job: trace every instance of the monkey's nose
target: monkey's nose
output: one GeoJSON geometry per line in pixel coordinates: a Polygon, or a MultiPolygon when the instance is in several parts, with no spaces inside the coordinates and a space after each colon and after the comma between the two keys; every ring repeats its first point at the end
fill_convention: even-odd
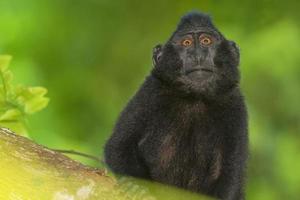
{"type": "Polygon", "coordinates": [[[203,60],[203,56],[199,55],[196,55],[195,58],[196,64],[200,66],[203,62],[204,58],[203,60]]]}

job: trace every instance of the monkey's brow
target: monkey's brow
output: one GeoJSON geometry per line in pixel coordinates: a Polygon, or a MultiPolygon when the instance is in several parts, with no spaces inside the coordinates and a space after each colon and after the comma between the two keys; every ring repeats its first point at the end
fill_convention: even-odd
{"type": "Polygon", "coordinates": [[[179,37],[180,36],[191,35],[195,34],[204,33],[216,36],[219,36],[218,32],[217,32],[213,30],[196,30],[196,31],[178,32],[179,37]]]}

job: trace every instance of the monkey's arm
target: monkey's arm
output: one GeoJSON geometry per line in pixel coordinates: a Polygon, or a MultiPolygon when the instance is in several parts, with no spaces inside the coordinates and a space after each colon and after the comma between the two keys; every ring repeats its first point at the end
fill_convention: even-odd
{"type": "Polygon", "coordinates": [[[217,196],[221,198],[223,200],[244,200],[244,183],[245,171],[246,159],[247,155],[242,151],[244,151],[244,147],[243,147],[239,144],[232,144],[235,146],[232,146],[224,151],[227,151],[225,155],[229,156],[223,162],[223,171],[219,179],[217,184],[216,189],[217,196]]]}
{"type": "Polygon", "coordinates": [[[183,64],[172,45],[168,45],[158,51],[163,51],[161,58],[157,64],[159,66],[154,68],[152,74],[146,81],[121,114],[111,137],[105,147],[105,160],[109,167],[116,173],[145,178],[149,178],[149,171],[138,148],[138,143],[144,136],[147,119],[151,116],[152,109],[155,103],[155,96],[159,92],[152,80],[153,80],[152,76],[154,73],[156,77],[163,79],[162,74],[167,74],[168,70],[176,70],[183,64]]]}
{"type": "Polygon", "coordinates": [[[225,145],[223,150],[222,171],[215,188],[215,195],[223,200],[244,200],[244,185],[246,169],[246,163],[248,156],[248,145],[247,128],[246,111],[242,109],[242,113],[240,116],[239,114],[235,116],[235,113],[226,119],[228,127],[226,133],[225,145]]]}
{"type": "Polygon", "coordinates": [[[105,161],[111,170],[116,173],[126,175],[144,178],[148,178],[148,171],[142,157],[140,156],[137,144],[142,136],[144,130],[145,120],[147,110],[145,110],[146,105],[144,105],[145,97],[138,93],[131,101],[130,101],[125,109],[121,114],[115,127],[113,133],[111,137],[106,144],[105,149],[105,161]]]}

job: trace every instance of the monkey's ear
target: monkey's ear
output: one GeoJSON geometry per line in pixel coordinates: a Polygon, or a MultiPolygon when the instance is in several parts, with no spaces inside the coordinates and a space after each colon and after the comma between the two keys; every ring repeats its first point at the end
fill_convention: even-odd
{"type": "Polygon", "coordinates": [[[156,67],[158,63],[158,62],[160,59],[162,54],[163,46],[164,45],[159,44],[157,45],[153,48],[152,54],[153,52],[152,59],[153,63],[153,67],[156,67]]]}
{"type": "Polygon", "coordinates": [[[231,50],[234,55],[235,60],[238,66],[239,63],[240,57],[240,49],[238,45],[234,42],[233,41],[229,41],[229,44],[231,48],[231,50]]]}
{"type": "Polygon", "coordinates": [[[158,66],[159,67],[163,66],[164,68],[167,67],[168,67],[175,71],[177,70],[179,71],[181,70],[183,66],[183,62],[180,57],[173,44],[172,43],[168,43],[164,45],[162,50],[162,54],[159,61],[158,66]]]}
{"type": "Polygon", "coordinates": [[[240,47],[233,41],[229,41],[229,44],[232,45],[230,46],[234,48],[236,52],[239,52],[240,51],[240,47]]]}

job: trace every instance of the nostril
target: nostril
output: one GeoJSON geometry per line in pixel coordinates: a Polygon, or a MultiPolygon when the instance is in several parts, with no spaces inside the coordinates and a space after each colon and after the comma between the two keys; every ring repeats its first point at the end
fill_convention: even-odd
{"type": "Polygon", "coordinates": [[[197,64],[200,65],[202,60],[201,57],[198,57],[197,60],[197,64]]]}
{"type": "Polygon", "coordinates": [[[202,60],[200,56],[195,56],[194,59],[193,59],[196,64],[196,65],[200,65],[202,60]]]}

